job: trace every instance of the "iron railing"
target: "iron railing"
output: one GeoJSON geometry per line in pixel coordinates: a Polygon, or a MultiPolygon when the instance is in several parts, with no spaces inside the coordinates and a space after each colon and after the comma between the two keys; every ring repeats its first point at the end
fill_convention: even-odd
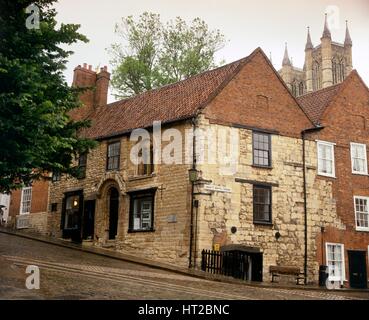
{"type": "Polygon", "coordinates": [[[202,271],[208,272],[214,274],[218,274],[227,276],[231,276],[235,278],[246,280],[251,280],[249,274],[249,256],[247,253],[239,251],[227,251],[223,252],[208,250],[202,250],[202,262],[201,267],[202,271]]]}

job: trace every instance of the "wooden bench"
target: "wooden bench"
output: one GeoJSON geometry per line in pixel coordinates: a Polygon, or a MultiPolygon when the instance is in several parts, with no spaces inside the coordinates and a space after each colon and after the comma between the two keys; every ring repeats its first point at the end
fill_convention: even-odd
{"type": "Polygon", "coordinates": [[[270,282],[276,282],[274,278],[278,278],[282,275],[286,275],[295,276],[296,280],[296,284],[301,284],[300,282],[301,280],[305,280],[304,274],[300,272],[300,268],[299,267],[289,266],[270,266],[269,271],[272,276],[272,281],[270,282]]]}

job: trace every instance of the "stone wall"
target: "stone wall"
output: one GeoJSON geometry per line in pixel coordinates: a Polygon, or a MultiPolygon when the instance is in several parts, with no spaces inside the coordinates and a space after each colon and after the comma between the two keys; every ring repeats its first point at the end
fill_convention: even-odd
{"type": "MultiPolygon", "coordinates": [[[[202,173],[202,179],[211,180],[212,184],[221,186],[231,189],[231,193],[223,192],[213,192],[209,195],[196,196],[200,204],[197,231],[197,255],[200,256],[201,249],[211,249],[214,244],[226,245],[237,244],[259,248],[263,253],[263,280],[269,279],[269,265],[279,265],[298,266],[303,272],[304,264],[304,204],[302,158],[302,140],[276,134],[272,135],[272,168],[257,168],[252,166],[252,131],[245,129],[233,129],[239,135],[240,151],[237,169],[235,174],[228,175],[220,174],[219,165],[200,164],[198,168],[202,173]],[[236,182],[235,178],[272,184],[272,225],[258,225],[253,223],[253,184],[236,182]],[[231,232],[232,227],[238,228],[236,234],[231,232]],[[282,236],[277,240],[275,236],[277,231],[282,236]]],[[[308,218],[308,255],[309,281],[317,281],[319,266],[316,258],[317,246],[316,237],[320,232],[320,227],[328,225],[343,229],[343,225],[336,215],[336,206],[332,196],[332,186],[331,182],[316,178],[316,147],[314,141],[306,141],[307,152],[308,218]]],[[[207,129],[211,126],[216,130],[221,129],[220,125],[211,125],[204,117],[199,127],[207,129]]],[[[201,152],[208,153],[207,146],[201,152]]]]}
{"type": "MultiPolygon", "coordinates": [[[[86,175],[84,179],[78,180],[73,178],[63,177],[61,181],[52,184],[51,189],[50,205],[57,202],[57,212],[49,212],[48,228],[51,235],[57,237],[61,237],[60,224],[61,220],[62,202],[65,192],[83,190],[85,200],[96,200],[95,223],[95,234],[94,241],[95,245],[107,247],[120,251],[151,259],[183,266],[188,266],[190,209],[190,184],[188,178],[188,171],[191,165],[183,164],[174,164],[156,165],[153,173],[148,176],[135,176],[135,165],[130,161],[129,152],[133,142],[129,142],[129,137],[125,136],[120,138],[121,144],[120,171],[106,171],[107,145],[108,141],[103,141],[88,155],[86,175]],[[154,232],[129,232],[129,192],[148,188],[156,188],[154,211],[154,232]],[[109,218],[108,191],[111,186],[116,187],[120,194],[119,205],[118,233],[115,241],[107,241],[107,231],[109,218]],[[170,221],[169,217],[173,218],[174,215],[176,221],[170,221]]],[[[183,138],[186,129],[191,129],[191,124],[183,122],[172,127],[181,131],[183,138]]],[[[181,148],[184,157],[184,139],[181,148]]],[[[164,142],[162,148],[169,144],[164,142]]],[[[162,128],[163,133],[166,128],[162,128]]]]}

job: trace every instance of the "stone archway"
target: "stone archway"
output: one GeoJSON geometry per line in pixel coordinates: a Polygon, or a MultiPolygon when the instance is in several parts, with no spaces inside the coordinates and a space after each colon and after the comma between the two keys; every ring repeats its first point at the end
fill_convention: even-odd
{"type": "Polygon", "coordinates": [[[118,228],[119,210],[119,193],[118,191],[115,187],[111,187],[108,192],[109,198],[109,230],[109,240],[115,240],[115,239],[117,235],[118,228]]]}
{"type": "Polygon", "coordinates": [[[124,193],[123,189],[124,185],[121,179],[117,180],[109,176],[106,180],[103,180],[98,184],[97,195],[95,226],[95,232],[96,234],[95,239],[99,243],[103,244],[110,240],[116,239],[120,232],[125,209],[123,203],[123,199],[124,193]]]}

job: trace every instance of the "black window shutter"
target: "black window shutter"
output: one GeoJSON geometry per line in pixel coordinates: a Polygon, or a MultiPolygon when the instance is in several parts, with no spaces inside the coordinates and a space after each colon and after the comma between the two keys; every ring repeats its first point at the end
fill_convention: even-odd
{"type": "Polygon", "coordinates": [[[66,197],[64,197],[62,201],[62,207],[61,216],[60,229],[63,230],[64,228],[65,223],[66,207],[66,197]]]}
{"type": "Polygon", "coordinates": [[[134,211],[133,207],[134,203],[134,197],[131,193],[129,199],[129,230],[133,230],[133,225],[134,219],[133,214],[134,216],[134,211]]]}
{"type": "Polygon", "coordinates": [[[79,209],[78,222],[79,230],[83,229],[82,228],[82,225],[84,209],[84,198],[83,193],[82,191],[79,195],[79,209]]]}

